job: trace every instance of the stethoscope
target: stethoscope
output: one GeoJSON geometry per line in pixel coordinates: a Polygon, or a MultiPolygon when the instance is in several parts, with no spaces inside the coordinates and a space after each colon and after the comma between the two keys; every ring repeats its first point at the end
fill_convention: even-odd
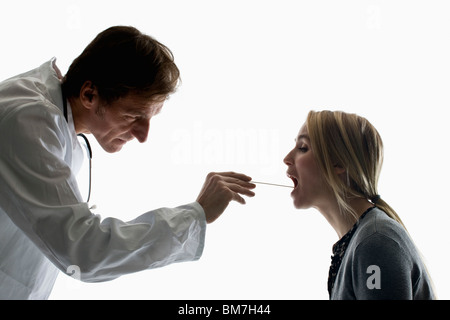
{"type": "MultiPolygon", "coordinates": [[[[88,155],[89,161],[89,183],[88,194],[86,202],[88,203],[90,199],[91,193],[91,181],[92,161],[92,150],[88,139],[84,134],[80,133],[81,134],[77,134],[77,136],[82,138],[85,142],[85,147],[88,155]]],[[[68,121],[67,110],[67,101],[65,96],[63,92],[63,111],[66,121],[68,121]]]]}

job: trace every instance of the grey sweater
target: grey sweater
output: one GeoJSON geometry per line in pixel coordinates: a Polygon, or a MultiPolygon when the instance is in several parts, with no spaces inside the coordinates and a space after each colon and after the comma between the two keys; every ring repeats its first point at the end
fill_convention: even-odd
{"type": "Polygon", "coordinates": [[[430,279],[416,247],[403,227],[397,222],[389,217],[381,209],[375,208],[358,221],[358,225],[349,243],[341,262],[330,297],[331,300],[343,300],[356,299],[360,300],[375,299],[389,300],[394,299],[435,299],[430,279]]]}

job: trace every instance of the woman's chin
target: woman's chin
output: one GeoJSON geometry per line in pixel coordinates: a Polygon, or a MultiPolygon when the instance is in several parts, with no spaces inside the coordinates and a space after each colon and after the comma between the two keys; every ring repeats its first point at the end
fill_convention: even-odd
{"type": "Polygon", "coordinates": [[[305,201],[294,196],[292,196],[293,200],[293,204],[295,209],[307,209],[311,207],[305,203],[305,201]]]}

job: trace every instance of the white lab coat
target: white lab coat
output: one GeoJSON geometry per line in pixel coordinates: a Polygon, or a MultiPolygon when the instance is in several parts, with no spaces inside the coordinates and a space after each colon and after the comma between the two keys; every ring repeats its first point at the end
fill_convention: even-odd
{"type": "Polygon", "coordinates": [[[107,281],[128,273],[164,266],[176,262],[199,260],[203,250],[206,226],[203,208],[196,202],[175,208],[163,208],[145,213],[128,223],[114,218],[103,218],[92,213],[86,203],[82,201],[75,175],[81,166],[83,155],[81,147],[77,140],[70,108],[67,122],[64,115],[59,71],[53,59],[36,69],[0,83],[0,299],[47,299],[50,294],[59,270],[72,274],[71,270],[80,270],[81,280],[88,282],[107,281]]]}

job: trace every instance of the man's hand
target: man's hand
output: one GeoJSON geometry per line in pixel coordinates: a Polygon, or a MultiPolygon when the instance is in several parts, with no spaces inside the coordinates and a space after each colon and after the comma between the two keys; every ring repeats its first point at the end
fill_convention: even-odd
{"type": "Polygon", "coordinates": [[[231,172],[225,172],[221,173],[209,173],[206,179],[202,189],[196,201],[203,207],[206,217],[207,223],[211,223],[217,219],[224,211],[227,207],[230,201],[233,200],[245,205],[245,200],[240,195],[240,194],[252,197],[256,194],[249,189],[256,188],[254,184],[250,183],[251,178],[243,174],[231,172]]]}

